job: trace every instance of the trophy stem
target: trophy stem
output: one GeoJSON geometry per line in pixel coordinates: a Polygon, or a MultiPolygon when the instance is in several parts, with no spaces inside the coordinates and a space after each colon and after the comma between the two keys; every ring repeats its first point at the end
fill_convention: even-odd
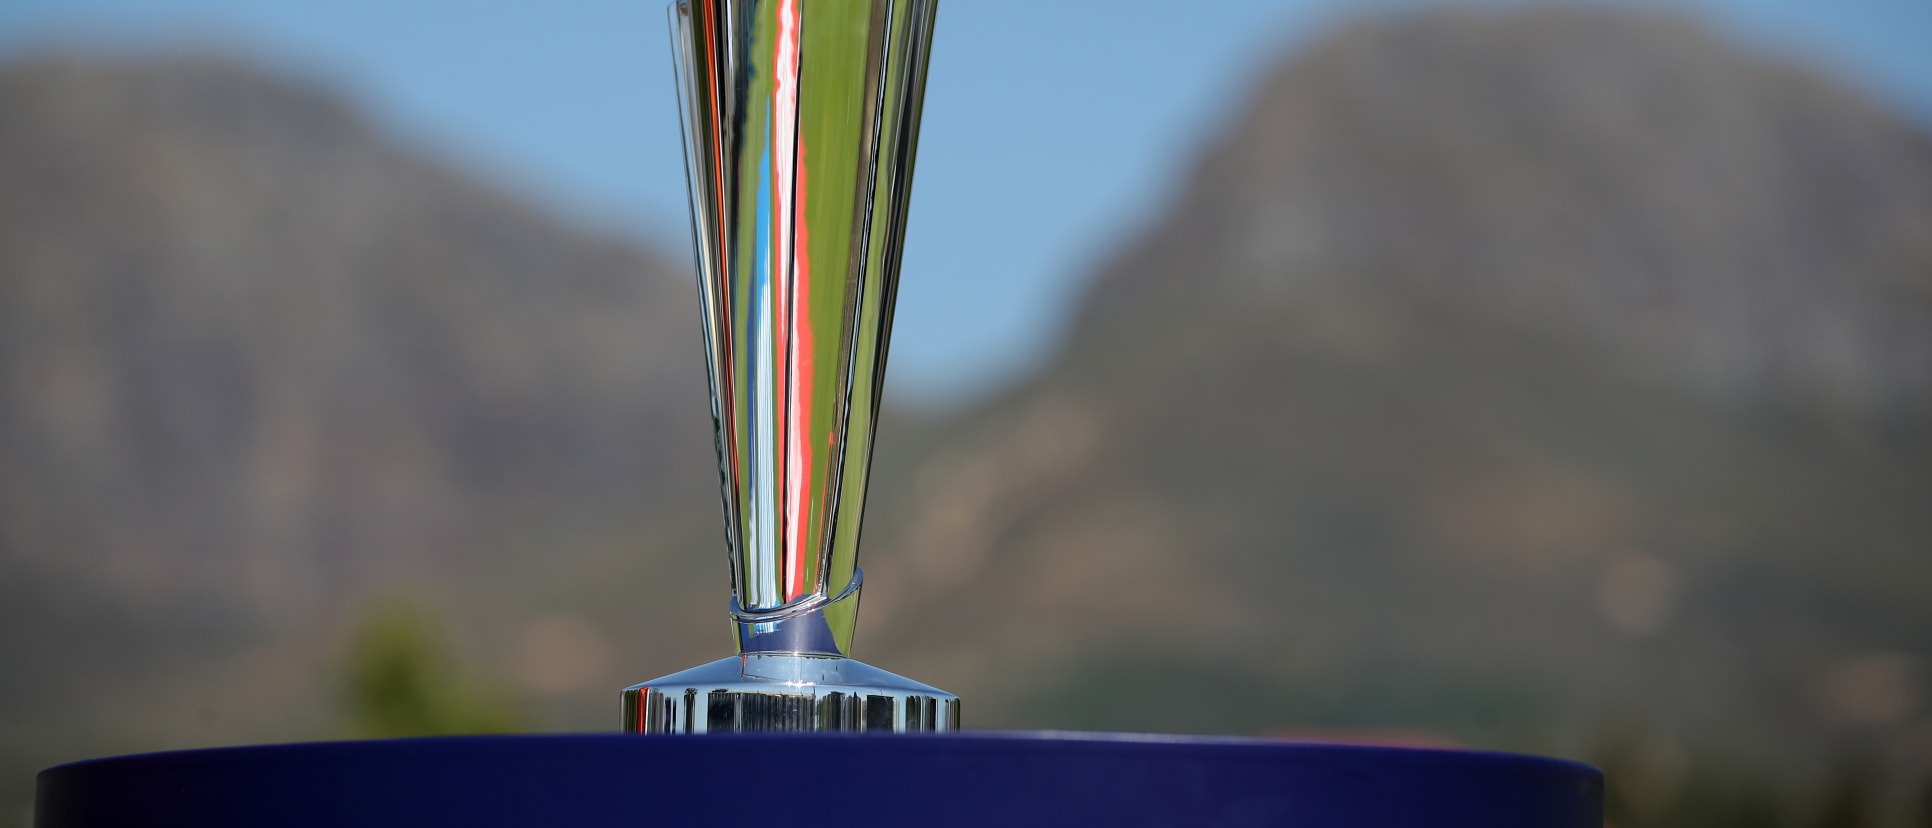
{"type": "Polygon", "coordinates": [[[744,652],[849,653],[856,616],[837,600],[856,588],[859,533],[899,271],[934,7],[932,0],[681,0],[672,12],[706,351],[735,609],[740,620],[779,620],[822,605],[827,634],[762,642],[760,633],[739,637],[744,652]]]}
{"type": "Polygon", "coordinates": [[[624,727],[639,732],[708,732],[716,730],[947,730],[958,726],[957,698],[849,659],[863,580],[857,550],[897,287],[936,1],[932,0],[678,0],[670,11],[731,586],[731,606],[738,656],[625,690],[624,727]]]}

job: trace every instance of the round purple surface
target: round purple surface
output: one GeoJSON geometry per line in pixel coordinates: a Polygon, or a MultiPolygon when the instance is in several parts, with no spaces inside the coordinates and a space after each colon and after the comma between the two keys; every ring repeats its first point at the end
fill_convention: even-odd
{"type": "Polygon", "coordinates": [[[753,824],[765,826],[1020,825],[1426,826],[1440,828],[1601,828],[1601,776],[1594,768],[1573,762],[1506,754],[1191,737],[972,732],[946,735],[747,735],[669,736],[577,735],[449,738],[240,747],[98,759],[50,768],[39,776],[37,822],[40,828],[95,828],[99,826],[493,826],[623,826],[753,824]]]}

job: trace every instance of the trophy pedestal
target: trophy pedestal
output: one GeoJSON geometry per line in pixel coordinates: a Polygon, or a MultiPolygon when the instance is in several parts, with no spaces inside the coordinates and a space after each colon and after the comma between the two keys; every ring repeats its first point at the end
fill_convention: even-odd
{"type": "Polygon", "coordinates": [[[1300,828],[1427,826],[1431,828],[1601,828],[1600,773],[1579,763],[1496,753],[1306,744],[1240,739],[1093,734],[959,733],[928,735],[807,734],[708,736],[593,735],[447,738],[226,748],[91,760],[49,769],[38,777],[38,828],[153,826],[319,828],[323,826],[609,826],[751,824],[778,826],[1055,826],[1290,825],[1300,828]]]}
{"type": "Polygon", "coordinates": [[[622,730],[634,733],[690,733],[816,731],[932,732],[958,730],[960,717],[959,700],[953,695],[845,657],[782,653],[765,653],[734,656],[625,689],[622,694],[622,730]]]}

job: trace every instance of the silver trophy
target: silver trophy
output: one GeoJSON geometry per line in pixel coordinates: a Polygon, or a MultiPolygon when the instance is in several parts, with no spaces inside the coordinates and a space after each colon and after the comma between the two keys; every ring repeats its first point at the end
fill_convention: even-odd
{"type": "Polygon", "coordinates": [[[729,560],[738,655],[625,689],[622,728],[641,733],[768,731],[947,731],[959,727],[957,697],[849,659],[862,581],[857,549],[898,278],[936,0],[678,0],[670,11],[729,560]]]}

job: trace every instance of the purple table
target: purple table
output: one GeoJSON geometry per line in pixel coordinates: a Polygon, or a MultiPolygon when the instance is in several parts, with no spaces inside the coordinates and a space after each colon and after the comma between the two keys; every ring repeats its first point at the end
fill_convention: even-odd
{"type": "Polygon", "coordinates": [[[50,768],[38,777],[39,828],[330,826],[659,826],[663,825],[1012,826],[1028,825],[1413,826],[1435,828],[1601,828],[1601,775],[1589,765],[1507,754],[1208,738],[987,732],[929,736],[803,735],[670,736],[580,735],[445,738],[242,747],[97,759],[50,768]]]}

